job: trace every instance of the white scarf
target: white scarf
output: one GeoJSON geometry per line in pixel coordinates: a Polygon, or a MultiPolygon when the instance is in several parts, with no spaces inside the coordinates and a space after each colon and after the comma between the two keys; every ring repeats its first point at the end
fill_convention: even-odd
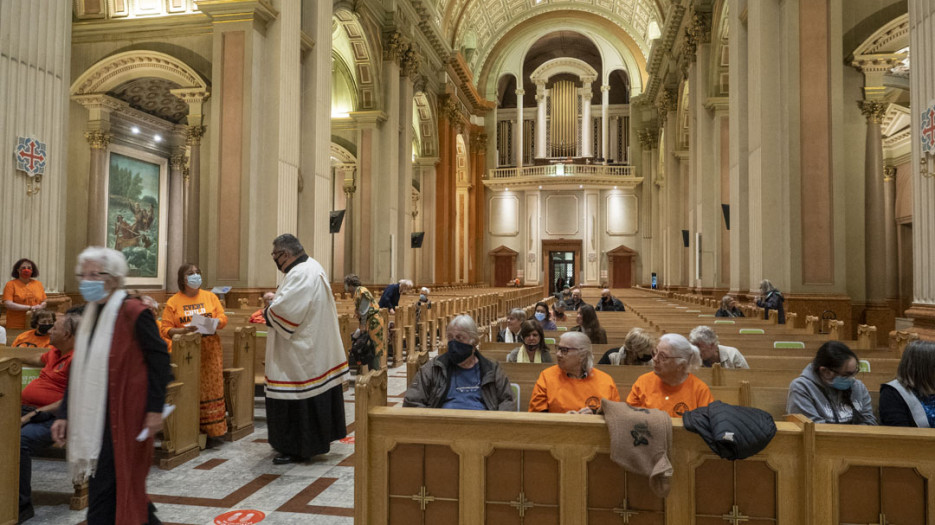
{"type": "Polygon", "coordinates": [[[67,441],[67,456],[71,476],[76,484],[84,482],[95,473],[103,435],[107,403],[109,357],[116,319],[127,293],[124,289],[118,289],[113,292],[101,311],[98,303],[88,303],[78,328],[70,372],[67,441]],[[91,339],[91,333],[96,320],[97,327],[91,339]]]}

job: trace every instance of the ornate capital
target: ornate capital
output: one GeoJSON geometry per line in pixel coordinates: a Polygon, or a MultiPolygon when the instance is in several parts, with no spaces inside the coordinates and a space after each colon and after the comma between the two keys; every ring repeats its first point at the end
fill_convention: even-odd
{"type": "Polygon", "coordinates": [[[404,37],[399,31],[395,31],[386,35],[383,51],[383,61],[393,61],[398,63],[401,55],[407,45],[404,37]]]}
{"type": "Polygon", "coordinates": [[[169,157],[169,163],[171,168],[177,170],[182,170],[185,166],[186,157],[184,153],[180,152],[174,154],[169,157]]]}
{"type": "Polygon", "coordinates": [[[84,136],[92,149],[106,149],[111,139],[112,135],[108,132],[97,130],[91,130],[85,132],[84,136]]]}
{"type": "Polygon", "coordinates": [[[643,130],[638,131],[638,137],[642,147],[647,150],[655,149],[657,146],[659,137],[657,128],[648,128],[643,130]]]}
{"type": "Polygon", "coordinates": [[[884,178],[884,182],[891,182],[895,180],[896,172],[896,167],[892,165],[888,164],[884,164],[883,169],[884,178]]]}
{"type": "Polygon", "coordinates": [[[535,99],[537,103],[541,103],[545,101],[548,97],[543,93],[538,93],[535,95],[535,99]]]}
{"type": "Polygon", "coordinates": [[[692,17],[691,21],[687,24],[685,32],[685,52],[693,63],[696,59],[697,45],[710,42],[711,34],[711,13],[695,12],[692,17]]]}
{"type": "Polygon", "coordinates": [[[206,129],[205,126],[189,126],[187,129],[186,145],[187,144],[191,146],[196,146],[200,145],[201,140],[203,137],[206,129]]]}
{"type": "Polygon", "coordinates": [[[888,104],[883,102],[872,100],[859,100],[858,104],[863,115],[868,119],[868,123],[874,123],[878,124],[882,122],[883,115],[884,115],[888,104]]]}
{"type": "Polygon", "coordinates": [[[525,94],[525,90],[521,88],[519,88],[515,90],[515,94],[518,96],[522,96],[525,94]]]}
{"type": "Polygon", "coordinates": [[[182,168],[183,182],[186,186],[190,183],[191,177],[191,172],[190,168],[187,164],[182,168]]]}
{"type": "Polygon", "coordinates": [[[413,44],[407,44],[404,49],[400,52],[400,59],[401,75],[405,77],[410,77],[418,71],[422,61],[422,57],[413,44]]]}
{"type": "Polygon", "coordinates": [[[481,133],[476,133],[471,136],[471,147],[473,151],[481,153],[485,152],[486,150],[487,141],[488,137],[486,133],[480,132],[481,133]]]}
{"type": "Polygon", "coordinates": [[[610,89],[610,85],[601,85],[600,90],[602,92],[609,92],[611,88],[610,89]]]}
{"type": "Polygon", "coordinates": [[[454,100],[453,96],[448,96],[442,103],[440,110],[440,113],[452,123],[461,121],[461,111],[458,103],[454,100]]]}

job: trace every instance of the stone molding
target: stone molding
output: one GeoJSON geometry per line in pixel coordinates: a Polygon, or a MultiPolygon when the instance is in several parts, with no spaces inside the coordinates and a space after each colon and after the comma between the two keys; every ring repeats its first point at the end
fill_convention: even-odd
{"type": "Polygon", "coordinates": [[[130,80],[147,76],[162,78],[178,84],[182,89],[207,92],[208,88],[206,81],[201,76],[185,63],[169,55],[154,51],[147,50],[143,51],[130,51],[114,55],[101,60],[89,68],[71,85],[70,92],[72,96],[99,94],[105,93],[130,80]]]}

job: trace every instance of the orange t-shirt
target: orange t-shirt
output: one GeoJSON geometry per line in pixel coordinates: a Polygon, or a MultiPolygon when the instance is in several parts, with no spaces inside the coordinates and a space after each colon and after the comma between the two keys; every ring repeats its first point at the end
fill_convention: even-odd
{"type": "Polygon", "coordinates": [[[693,374],[689,374],[687,379],[678,386],[672,386],[665,384],[655,372],[649,372],[640,376],[634,384],[627,398],[626,403],[635,407],[653,408],[665,411],[672,417],[681,417],[685,412],[709,405],[714,399],[707,385],[693,374]]]}
{"type": "Polygon", "coordinates": [[[249,323],[258,324],[266,324],[266,319],[264,315],[264,308],[261,308],[252,314],[249,319],[249,323]]]}
{"type": "Polygon", "coordinates": [[[585,379],[570,378],[557,364],[542,371],[537,380],[531,396],[528,411],[533,412],[543,412],[564,413],[570,411],[576,411],[586,406],[596,411],[601,405],[601,399],[605,398],[614,401],[620,401],[619,392],[612,378],[607,374],[594,367],[585,379]]]}
{"type": "Polygon", "coordinates": [[[159,328],[161,336],[167,340],[172,340],[168,333],[170,329],[179,328],[189,325],[194,314],[200,314],[206,317],[219,318],[218,330],[225,327],[228,320],[220,301],[214,293],[204,290],[200,290],[195,297],[189,297],[182,292],[178,292],[167,300],[162,317],[162,322],[159,328]]]}
{"type": "Polygon", "coordinates": [[[43,336],[38,335],[35,330],[30,330],[20,334],[14,341],[12,345],[14,347],[32,347],[47,348],[51,347],[50,342],[50,336],[47,334],[43,336]]]}
{"type": "Polygon", "coordinates": [[[40,408],[56,402],[63,398],[68,382],[70,366],[73,355],[71,351],[63,355],[61,351],[53,347],[40,356],[44,366],[40,373],[39,377],[32,381],[22,390],[21,399],[21,404],[40,408]]]}
{"type": "MultiPolygon", "coordinates": [[[[12,279],[6,283],[2,297],[2,301],[11,301],[17,304],[31,306],[40,304],[45,301],[47,297],[41,282],[35,279],[31,279],[28,283],[24,284],[18,279],[12,279]]],[[[25,328],[26,310],[15,310],[7,309],[6,313],[7,317],[6,323],[6,327],[12,329],[18,329],[25,328]]]]}

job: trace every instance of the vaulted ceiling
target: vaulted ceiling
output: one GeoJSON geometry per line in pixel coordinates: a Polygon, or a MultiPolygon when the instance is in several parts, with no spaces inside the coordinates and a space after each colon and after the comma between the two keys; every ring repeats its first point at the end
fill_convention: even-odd
{"type": "MultiPolygon", "coordinates": [[[[566,10],[587,12],[608,19],[623,28],[636,42],[644,56],[648,56],[651,43],[650,28],[652,21],[661,29],[664,23],[664,15],[671,0],[436,0],[436,9],[441,19],[440,28],[453,49],[475,49],[474,56],[486,57],[489,51],[503,35],[522,22],[538,15],[566,10]]],[[[482,64],[473,63],[475,67],[482,64]]]]}

